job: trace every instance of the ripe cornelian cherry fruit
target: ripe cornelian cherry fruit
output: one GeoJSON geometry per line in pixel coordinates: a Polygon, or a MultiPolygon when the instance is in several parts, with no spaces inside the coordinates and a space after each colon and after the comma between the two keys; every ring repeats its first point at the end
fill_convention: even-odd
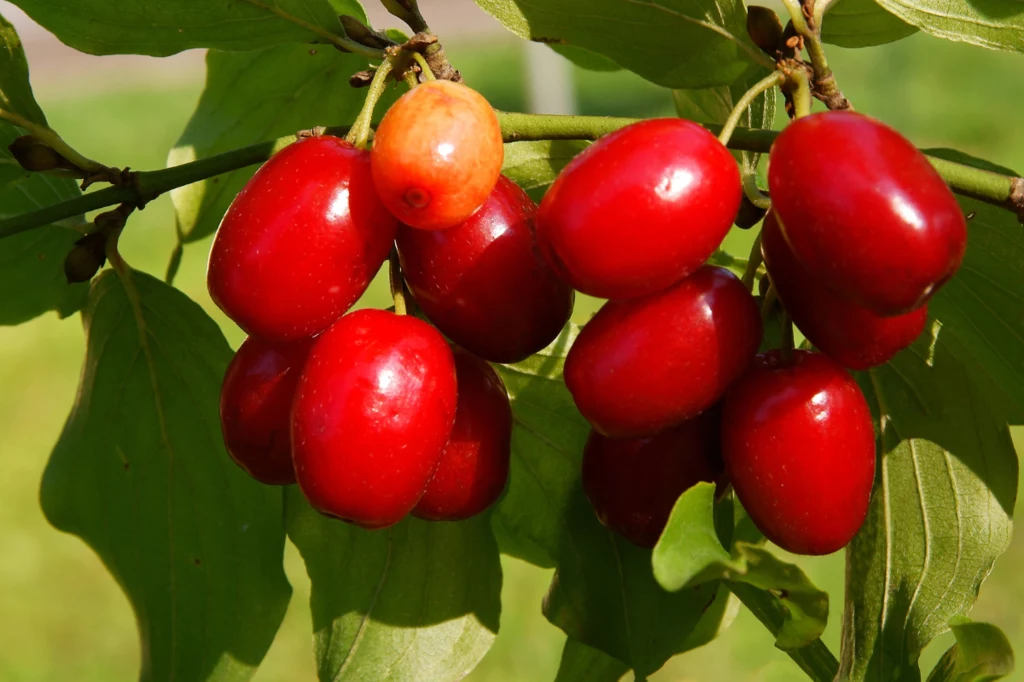
{"type": "Polygon", "coordinates": [[[419,85],[402,96],[388,111],[377,128],[371,152],[373,179],[382,201],[401,222],[415,228],[429,230],[445,229],[463,222],[486,201],[498,179],[503,161],[503,141],[497,115],[483,96],[466,86],[448,81],[438,80],[419,85]]]}
{"type": "Polygon", "coordinates": [[[220,416],[224,441],[229,455],[254,478],[266,484],[283,485],[295,482],[290,435],[290,413],[298,379],[310,347],[309,341],[275,345],[250,336],[242,343],[228,367],[223,381],[220,400],[220,416]]]}
{"type": "Polygon", "coordinates": [[[774,210],[794,254],[815,276],[845,298],[880,315],[898,315],[918,308],[957,271],[965,251],[967,236],[965,218],[953,194],[925,156],[895,130],[860,113],[836,111],[814,114],[794,121],[776,138],[770,153],[768,180],[774,210]]]}
{"type": "Polygon", "coordinates": [[[207,279],[209,292],[215,303],[248,334],[270,340],[287,341],[310,337],[324,330],[349,309],[363,293],[389,253],[398,225],[378,199],[370,175],[369,154],[336,137],[323,136],[304,139],[289,145],[266,162],[237,196],[225,215],[211,249],[207,279]]]}
{"type": "Polygon", "coordinates": [[[457,412],[451,435],[442,455],[438,468],[425,493],[413,511],[413,515],[427,520],[452,521],[467,519],[484,511],[498,499],[504,490],[508,477],[511,452],[512,413],[506,388],[497,373],[486,362],[462,349],[454,348],[454,353],[458,390],[457,412]]]}
{"type": "Polygon", "coordinates": [[[323,513],[372,529],[392,526],[408,514],[419,501],[434,474],[452,430],[456,412],[457,390],[453,353],[440,333],[422,320],[385,311],[363,309],[344,316],[316,339],[298,382],[292,413],[291,431],[296,477],[300,488],[313,507],[323,513]]]}
{"type": "Polygon", "coordinates": [[[415,300],[427,318],[454,342],[486,360],[504,363],[518,362],[547,346],[559,333],[571,315],[574,299],[573,289],[557,277],[537,252],[533,229],[536,206],[525,192],[509,179],[502,176],[482,208],[463,223],[443,231],[426,231],[400,226],[397,242],[403,272],[415,300]]]}
{"type": "Polygon", "coordinates": [[[863,370],[886,363],[897,353],[910,345],[920,335],[927,321],[927,305],[901,315],[884,317],[839,296],[815,277],[796,259],[785,240],[773,213],[769,213],[764,220],[761,235],[761,248],[772,285],[793,321],[810,342],[835,361],[852,370],[863,370]]]}
{"type": "Polygon", "coordinates": [[[681,494],[700,481],[719,482],[723,477],[719,431],[720,426],[719,411],[713,408],[698,416],[653,436],[633,439],[611,439],[591,430],[583,452],[582,475],[583,489],[601,523],[640,547],[654,547],[664,529],[675,503],[681,494]]]}
{"type": "Polygon", "coordinates": [[[847,545],[861,527],[867,514],[875,471],[875,440],[869,408],[859,387],[847,371],[823,354],[797,350],[787,364],[778,350],[757,356],[746,374],[731,387],[724,402],[722,418],[722,453],[728,475],[738,498],[756,526],[774,543],[792,553],[815,555],[832,553],[847,545]]]}
{"type": "Polygon", "coordinates": [[[758,349],[762,329],[759,311],[753,298],[736,276],[720,267],[705,266],[670,289],[643,298],[607,302],[579,334],[565,361],[564,379],[582,415],[603,435],[614,437],[634,437],[652,434],[692,418],[717,403],[730,384],[743,373],[758,349]]]}
{"type": "Polygon", "coordinates": [[[537,237],[543,254],[562,277],[580,292],[602,298],[632,298],[663,290],[698,269],[721,243],[738,212],[742,191],[736,160],[714,135],[695,123],[679,119],[656,119],[635,123],[605,136],[582,152],[563,169],[541,202],[537,219],[537,237]]]}

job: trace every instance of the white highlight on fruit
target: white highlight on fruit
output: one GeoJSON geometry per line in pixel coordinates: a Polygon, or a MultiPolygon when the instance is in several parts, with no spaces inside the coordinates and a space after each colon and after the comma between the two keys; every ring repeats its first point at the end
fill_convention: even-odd
{"type": "Polygon", "coordinates": [[[667,177],[662,179],[655,190],[658,196],[665,201],[675,201],[681,198],[686,191],[696,183],[696,178],[693,172],[686,168],[677,168],[667,177]]]}
{"type": "Polygon", "coordinates": [[[924,230],[926,226],[924,218],[918,210],[911,204],[899,193],[893,193],[890,202],[893,209],[902,220],[916,230],[924,230]]]}
{"type": "Polygon", "coordinates": [[[349,187],[342,187],[337,191],[332,199],[328,214],[331,220],[336,220],[349,214],[349,187]]]}

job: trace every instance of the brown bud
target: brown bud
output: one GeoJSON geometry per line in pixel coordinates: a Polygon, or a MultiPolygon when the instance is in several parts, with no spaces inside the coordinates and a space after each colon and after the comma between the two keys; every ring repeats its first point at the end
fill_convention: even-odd
{"type": "Polygon", "coordinates": [[[354,17],[346,15],[342,15],[340,19],[345,31],[349,38],[360,44],[374,48],[383,49],[394,44],[390,39],[385,36],[374,31],[354,17]]]}
{"type": "Polygon", "coordinates": [[[14,140],[9,146],[9,150],[21,166],[28,171],[39,172],[58,170],[76,170],[75,166],[59,153],[33,135],[25,135],[14,140]]]}
{"type": "Polygon", "coordinates": [[[68,283],[75,283],[86,282],[92,279],[106,261],[105,244],[107,235],[97,232],[85,236],[77,241],[75,246],[67,256],[64,262],[64,272],[68,283]]]}
{"type": "Polygon", "coordinates": [[[762,6],[752,5],[748,7],[747,22],[747,32],[754,44],[767,54],[774,57],[777,50],[781,47],[784,30],[780,19],[774,10],[762,6]]]}

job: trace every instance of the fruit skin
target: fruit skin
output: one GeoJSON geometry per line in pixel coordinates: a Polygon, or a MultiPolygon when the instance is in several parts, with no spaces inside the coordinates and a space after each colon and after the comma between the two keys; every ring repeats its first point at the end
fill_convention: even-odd
{"type": "Polygon", "coordinates": [[[629,125],[598,140],[567,164],[541,202],[537,219],[537,236],[542,252],[554,269],[578,291],[602,298],[633,298],[663,290],[699,268],[718,247],[736,218],[742,195],[739,170],[733,156],[711,133],[697,124],[680,119],[654,119],[629,125]]]}
{"type": "Polygon", "coordinates": [[[574,299],[573,289],[558,278],[538,254],[532,224],[537,207],[525,192],[509,179],[501,175],[494,190],[481,209],[463,223],[443,231],[426,231],[400,226],[397,242],[403,272],[415,300],[426,316],[453,341],[486,360],[502,363],[518,362],[544,348],[559,334],[571,315],[574,299]]]}
{"type": "Polygon", "coordinates": [[[897,315],[918,308],[956,272],[965,252],[967,236],[965,218],[951,191],[923,154],[892,128],[859,113],[837,111],[814,114],[794,121],[776,138],[770,153],[768,180],[774,209],[794,254],[812,273],[845,298],[880,315],[897,315]]]}
{"type": "Polygon", "coordinates": [[[377,128],[371,153],[374,183],[383,202],[402,223],[419,229],[432,230],[446,229],[464,221],[484,203],[497,182],[503,162],[503,141],[497,116],[485,98],[466,86],[442,79],[421,84],[403,95],[388,111],[377,128]]]}
{"type": "Polygon", "coordinates": [[[437,467],[455,419],[457,392],[454,361],[449,345],[435,329],[419,319],[379,310],[360,310],[342,317],[315,341],[299,381],[292,412],[291,431],[297,482],[312,506],[321,512],[371,529],[391,526],[407,515],[420,500],[437,467]]]}
{"type": "Polygon", "coordinates": [[[912,344],[924,329],[928,314],[926,305],[906,314],[888,317],[880,316],[837,295],[816,278],[796,259],[785,240],[773,214],[769,213],[764,222],[761,235],[761,248],[770,277],[777,294],[796,325],[819,350],[849,369],[863,370],[886,363],[898,352],[912,344]]]}
{"type": "Polygon", "coordinates": [[[509,398],[503,382],[490,365],[463,349],[454,348],[454,354],[458,391],[458,401],[454,425],[437,470],[413,513],[417,517],[429,520],[457,521],[469,518],[483,512],[501,496],[507,482],[511,455],[512,413],[509,398]]]}
{"type": "Polygon", "coordinates": [[[869,408],[858,385],[842,367],[819,352],[794,351],[792,365],[785,364],[778,350],[757,356],[747,373],[731,388],[723,404],[722,427],[722,452],[729,478],[744,509],[767,538],[785,550],[799,554],[819,555],[832,553],[847,545],[863,524],[867,514],[875,471],[875,439],[869,408]]]}
{"type": "Polygon", "coordinates": [[[640,547],[654,547],[664,529],[676,501],[681,494],[700,481],[722,482],[723,476],[719,437],[720,417],[718,409],[712,409],[694,418],[653,436],[635,439],[610,439],[592,430],[584,449],[582,469],[583,489],[601,523],[640,547]]]}
{"type": "Polygon", "coordinates": [[[312,344],[306,340],[289,344],[273,344],[250,336],[241,345],[228,366],[222,385],[220,400],[220,417],[226,449],[233,460],[254,478],[266,484],[285,485],[295,482],[290,435],[290,413],[298,379],[312,344]]]}
{"type": "Polygon", "coordinates": [[[758,349],[762,330],[759,311],[753,298],[735,275],[719,267],[705,266],[670,289],[644,298],[606,303],[580,333],[566,359],[563,377],[580,411],[600,434],[613,437],[633,437],[651,434],[691,418],[715,404],[730,385],[744,371],[758,349]]]}
{"type": "Polygon", "coordinates": [[[369,155],[338,138],[323,135],[294,142],[271,158],[239,193],[225,215],[211,249],[207,280],[212,299],[224,312],[250,335],[278,341],[290,341],[312,336],[327,328],[360,298],[389,253],[398,225],[376,196],[370,176],[369,155]]]}

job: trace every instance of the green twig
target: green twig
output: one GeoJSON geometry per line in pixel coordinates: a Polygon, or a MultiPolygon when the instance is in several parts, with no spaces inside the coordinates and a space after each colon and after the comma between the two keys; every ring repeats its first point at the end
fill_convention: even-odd
{"type": "MultiPolygon", "coordinates": [[[[781,628],[785,617],[784,609],[775,598],[765,591],[744,583],[728,582],[724,583],[775,637],[781,628]]],[[[839,664],[834,655],[819,638],[805,647],[785,652],[814,682],[833,682],[838,672],[839,664]]]]}
{"type": "MultiPolygon", "coordinates": [[[[294,135],[259,143],[170,168],[137,173],[135,184],[121,187],[111,187],[33,211],[0,220],[0,238],[121,203],[144,204],[173,189],[266,161],[276,150],[294,141],[294,135]]],[[[498,112],[505,142],[533,140],[595,140],[606,134],[643,119],[607,117],[544,115],[498,112]]],[[[954,191],[1018,213],[1024,210],[1024,193],[1014,192],[1015,182],[1023,184],[1016,178],[929,156],[930,160],[954,191]]],[[[727,146],[733,149],[767,154],[778,133],[774,131],[736,127],[727,146]]],[[[349,128],[327,128],[329,134],[344,135],[349,128]]],[[[716,134],[722,130],[719,126],[707,125],[708,130],[716,134]]]]}
{"type": "Polygon", "coordinates": [[[377,69],[368,90],[364,104],[351,129],[348,134],[346,139],[356,147],[365,148],[367,144],[371,130],[372,118],[376,105],[383,94],[387,84],[388,77],[393,67],[393,61],[389,58],[383,61],[377,69]]]}
{"type": "Polygon", "coordinates": [[[394,310],[397,315],[407,315],[407,304],[405,291],[405,287],[398,254],[396,248],[392,248],[389,257],[389,282],[394,304],[394,310]]]}
{"type": "Polygon", "coordinates": [[[436,80],[436,77],[426,59],[421,53],[413,51],[412,54],[413,58],[420,67],[425,80],[428,81],[436,80]]]}
{"type": "Polygon", "coordinates": [[[810,114],[812,101],[809,81],[807,76],[802,68],[797,68],[790,71],[790,76],[795,86],[791,91],[793,102],[795,118],[800,118],[810,114]]]}
{"type": "Polygon", "coordinates": [[[764,210],[769,210],[771,207],[771,199],[765,195],[757,185],[757,180],[756,169],[752,168],[744,168],[742,174],[742,188],[747,199],[754,205],[764,210]]]}
{"type": "Polygon", "coordinates": [[[763,261],[761,246],[761,239],[762,235],[759,231],[752,245],[747,265],[741,280],[744,286],[747,290],[751,290],[753,286],[757,271],[763,261]]]}
{"type": "Polygon", "coordinates": [[[37,124],[16,113],[0,109],[0,119],[4,119],[16,126],[24,129],[69,161],[78,168],[89,173],[111,175],[109,176],[120,175],[118,171],[88,158],[81,154],[67,143],[52,129],[44,125],[37,124]]]}

